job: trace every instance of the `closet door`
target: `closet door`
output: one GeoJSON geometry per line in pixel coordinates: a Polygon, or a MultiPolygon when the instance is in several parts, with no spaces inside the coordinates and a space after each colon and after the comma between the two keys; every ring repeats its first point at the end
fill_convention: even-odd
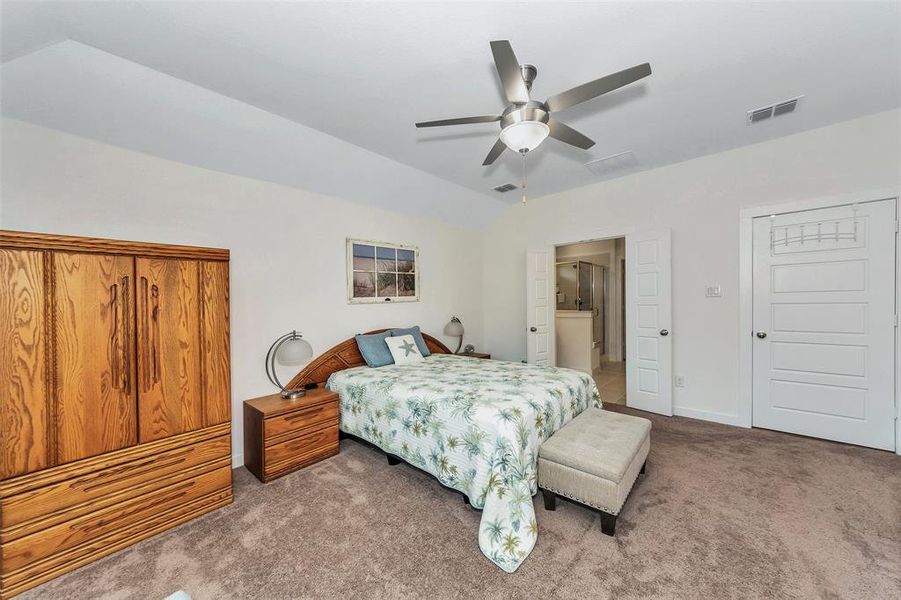
{"type": "Polygon", "coordinates": [[[53,252],[52,256],[55,329],[56,447],[57,463],[61,464],[137,444],[137,424],[135,383],[134,258],[126,256],[53,252]]]}
{"type": "Polygon", "coordinates": [[[139,441],[143,443],[203,427],[201,364],[199,262],[191,260],[137,258],[136,265],[138,287],[137,291],[138,341],[138,405],[139,441]]]}
{"type": "Polygon", "coordinates": [[[229,263],[222,261],[205,261],[200,263],[202,295],[202,331],[203,343],[202,370],[204,393],[204,427],[226,422],[230,419],[230,351],[229,328],[229,282],[228,275],[229,263]]]}
{"type": "Polygon", "coordinates": [[[51,393],[48,355],[49,321],[46,311],[47,289],[45,274],[45,252],[1,249],[0,254],[0,276],[3,282],[0,286],[0,479],[35,471],[50,466],[49,413],[47,399],[51,393]]]}

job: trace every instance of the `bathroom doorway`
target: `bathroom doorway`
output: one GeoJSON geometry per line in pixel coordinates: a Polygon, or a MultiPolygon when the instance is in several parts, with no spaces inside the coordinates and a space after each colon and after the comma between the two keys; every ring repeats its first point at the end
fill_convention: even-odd
{"type": "Polygon", "coordinates": [[[598,386],[603,403],[626,404],[625,333],[625,299],[624,295],[625,239],[621,238],[575,243],[556,247],[555,263],[556,273],[556,309],[555,314],[556,362],[558,366],[576,369],[590,374],[598,386]]]}

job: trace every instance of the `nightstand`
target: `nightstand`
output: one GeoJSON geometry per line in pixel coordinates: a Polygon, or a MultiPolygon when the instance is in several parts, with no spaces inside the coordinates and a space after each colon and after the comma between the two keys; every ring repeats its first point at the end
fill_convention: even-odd
{"type": "Polygon", "coordinates": [[[462,352],[457,355],[459,356],[463,356],[481,359],[491,359],[491,353],[469,352],[462,352]]]}
{"type": "Polygon", "coordinates": [[[318,388],[308,391],[304,397],[293,400],[282,399],[279,394],[244,401],[244,459],[246,468],[264,483],[339,453],[339,413],[338,394],[324,389],[318,388]]]}

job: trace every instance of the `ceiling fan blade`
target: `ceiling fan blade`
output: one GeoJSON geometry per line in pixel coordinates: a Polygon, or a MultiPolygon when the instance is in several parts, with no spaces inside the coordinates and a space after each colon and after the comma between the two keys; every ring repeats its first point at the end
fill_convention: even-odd
{"type": "Polygon", "coordinates": [[[415,124],[417,128],[432,127],[467,124],[495,122],[501,119],[501,115],[483,115],[481,116],[465,117],[422,122],[418,122],[415,124]]]}
{"type": "Polygon", "coordinates": [[[493,164],[498,157],[503,153],[506,148],[506,146],[502,140],[498,139],[486,157],[483,163],[483,166],[487,166],[493,164]]]}
{"type": "Polygon", "coordinates": [[[508,40],[500,40],[490,42],[492,52],[499,77],[504,89],[507,100],[512,103],[525,103],[530,100],[529,93],[522,75],[519,63],[508,40]]]}
{"type": "Polygon", "coordinates": [[[624,86],[650,75],[651,69],[649,63],[644,63],[581,85],[551,97],[545,103],[551,112],[556,112],[586,101],[624,86]]]}
{"type": "Polygon", "coordinates": [[[565,143],[575,146],[582,149],[587,149],[593,146],[595,142],[586,136],[557,120],[551,117],[547,124],[550,130],[549,135],[554,138],[565,143]]]}

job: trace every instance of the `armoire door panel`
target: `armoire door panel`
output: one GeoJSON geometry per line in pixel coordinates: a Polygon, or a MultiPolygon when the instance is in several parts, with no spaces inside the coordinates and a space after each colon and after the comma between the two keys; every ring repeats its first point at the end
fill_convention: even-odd
{"type": "Polygon", "coordinates": [[[230,351],[229,328],[229,264],[225,262],[204,261],[200,263],[202,294],[202,345],[203,353],[202,366],[204,393],[204,425],[209,426],[225,422],[230,419],[230,351]]]}
{"type": "Polygon", "coordinates": [[[50,418],[47,399],[51,394],[48,352],[49,324],[46,314],[46,304],[49,293],[44,252],[38,251],[1,249],[0,254],[0,276],[4,277],[0,289],[0,434],[0,479],[31,472],[51,466],[50,441],[48,437],[50,418]]]}
{"type": "Polygon", "coordinates": [[[136,262],[137,287],[138,409],[139,440],[143,443],[203,427],[200,329],[200,295],[199,262],[191,260],[138,258],[136,262]]]}
{"type": "Polygon", "coordinates": [[[56,442],[57,463],[61,464],[137,444],[137,406],[134,385],[135,381],[134,258],[125,256],[53,252],[53,262],[56,365],[56,442]]]}

